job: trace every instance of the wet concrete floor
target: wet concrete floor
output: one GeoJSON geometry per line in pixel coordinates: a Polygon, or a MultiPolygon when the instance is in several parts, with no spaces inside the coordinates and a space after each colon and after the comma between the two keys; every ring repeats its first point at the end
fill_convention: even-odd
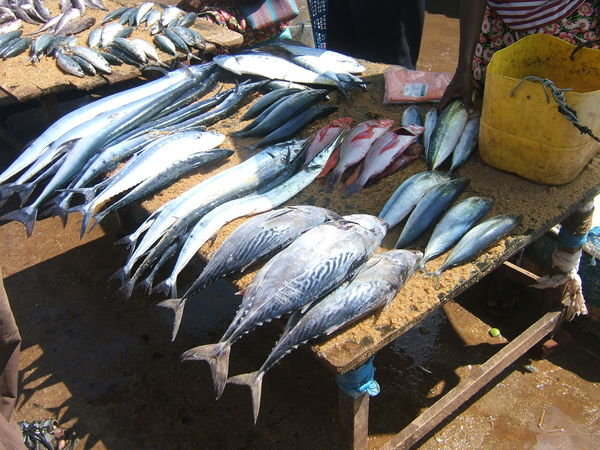
{"type": "MultiPolygon", "coordinates": [[[[169,319],[153,306],[160,299],[137,294],[126,304],[117,299],[109,276],[123,264],[125,251],[113,245],[117,234],[97,228],[80,241],[78,237],[78,218],[72,216],[65,230],[56,218],[39,221],[29,240],[19,223],[0,225],[0,262],[8,294],[24,340],[21,361],[21,392],[14,420],[55,417],[62,423],[76,428],[83,440],[80,448],[109,449],[288,448],[311,449],[342,448],[337,420],[337,389],[332,376],[304,349],[294,352],[265,375],[262,409],[257,425],[252,425],[250,396],[244,388],[228,387],[219,402],[214,400],[209,372],[205,364],[181,364],[178,359],[181,352],[193,346],[217,341],[239,300],[225,281],[216,284],[189,310],[180,335],[174,343],[169,342],[169,319]]],[[[591,324],[580,318],[554,337],[562,345],[545,359],[536,348],[515,362],[484,390],[417,445],[425,449],[497,448],[600,448],[600,350],[596,336],[583,331],[591,324]]],[[[376,359],[376,378],[382,386],[382,393],[371,401],[369,448],[377,448],[486,359],[540,316],[541,303],[534,293],[484,279],[457,303],[450,303],[379,353],[376,359]],[[520,295],[514,315],[501,319],[489,315],[483,306],[491,291],[504,296],[520,295]],[[504,337],[492,338],[486,333],[491,326],[499,328],[504,337]]],[[[452,71],[456,52],[457,22],[453,11],[441,13],[432,6],[426,22],[425,40],[419,66],[426,70],[452,71]]],[[[231,374],[257,369],[279,334],[278,326],[266,326],[242,340],[232,353],[231,374]]],[[[10,118],[11,126],[32,129],[29,112],[10,118]]]]}

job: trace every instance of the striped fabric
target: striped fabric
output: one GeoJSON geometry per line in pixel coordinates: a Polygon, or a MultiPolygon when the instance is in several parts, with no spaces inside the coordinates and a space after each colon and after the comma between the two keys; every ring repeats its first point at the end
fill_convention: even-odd
{"type": "Polygon", "coordinates": [[[511,29],[523,31],[540,28],[557,22],[573,13],[583,2],[583,0],[526,0],[518,1],[496,0],[488,0],[489,5],[502,19],[511,29]]]}
{"type": "Polygon", "coordinates": [[[246,20],[247,24],[254,30],[261,30],[271,26],[289,21],[296,17],[299,13],[295,0],[262,0],[240,5],[239,7],[246,20]]]}

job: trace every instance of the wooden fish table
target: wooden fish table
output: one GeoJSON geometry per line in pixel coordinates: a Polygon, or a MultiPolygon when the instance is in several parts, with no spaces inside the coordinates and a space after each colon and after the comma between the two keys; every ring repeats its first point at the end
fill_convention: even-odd
{"type": "MultiPolygon", "coordinates": [[[[41,102],[44,112],[51,122],[56,116],[57,101],[56,94],[74,90],[89,91],[108,85],[114,85],[138,78],[143,74],[136,67],[125,65],[112,67],[113,71],[110,75],[87,76],[82,78],[63,73],[58,67],[54,58],[45,57],[37,64],[28,61],[29,53],[25,52],[18,56],[0,61],[0,108],[4,107],[6,116],[11,113],[12,105],[33,100],[41,102]]],[[[199,18],[192,27],[203,35],[208,43],[204,54],[213,53],[217,47],[227,49],[237,48],[243,44],[243,35],[199,18]]],[[[92,28],[97,28],[107,12],[87,8],[85,16],[97,18],[94,27],[76,35],[79,45],[87,45],[87,37],[92,28]]],[[[121,6],[134,6],[140,3],[134,0],[106,0],[105,3],[111,11],[121,6]]],[[[2,125],[2,111],[0,111],[0,137],[16,148],[21,146],[2,125]]],[[[134,31],[132,38],[142,38],[149,40],[150,34],[140,28],[134,31]]],[[[157,51],[162,61],[168,64],[174,63],[174,57],[159,50],[157,51]]],[[[45,2],[52,12],[58,11],[58,0],[50,0],[45,2]]],[[[36,25],[24,24],[23,34],[31,32],[38,28],[36,25]]],[[[177,4],[176,0],[166,0],[166,4],[177,4]]]]}
{"type": "MultiPolygon", "coordinates": [[[[523,222],[514,232],[471,263],[446,271],[441,277],[438,289],[433,279],[414,275],[388,307],[311,346],[311,352],[335,374],[342,374],[361,365],[385,346],[419,323],[434,311],[453,299],[507,261],[510,257],[592,200],[600,191],[600,157],[596,156],[575,180],[564,186],[539,185],[483,164],[474,154],[469,161],[457,171],[456,176],[469,178],[470,184],[457,201],[474,195],[494,198],[495,204],[488,216],[502,214],[523,214],[523,222]]],[[[389,448],[410,446],[432,429],[519,356],[553,330],[560,321],[561,310],[550,311],[518,338],[511,342],[489,361],[472,371],[471,375],[398,435],[389,442],[389,448]]],[[[289,205],[309,204],[327,207],[340,214],[365,213],[376,215],[400,183],[415,173],[426,170],[425,162],[418,160],[406,168],[365,188],[362,192],[350,197],[345,196],[341,189],[327,191],[318,180],[290,201],[289,205]]],[[[384,65],[368,63],[364,79],[369,82],[369,91],[354,94],[352,100],[338,99],[334,93],[330,101],[340,108],[331,117],[351,117],[358,122],[370,119],[385,117],[400,121],[404,105],[382,105],[384,65]]],[[[366,448],[368,429],[368,395],[355,400],[343,395],[342,403],[349,426],[349,437],[354,448],[366,448]]],[[[177,183],[129,211],[137,225],[147,214],[213,174],[207,168],[177,183]]],[[[249,139],[236,141],[228,137],[222,147],[238,150],[230,159],[215,169],[224,170],[254,154],[244,148],[257,140],[249,139]]],[[[199,252],[204,261],[243,220],[239,219],[224,227],[212,244],[206,244],[199,252]]],[[[210,128],[228,134],[245,126],[239,119],[248,107],[247,104],[241,111],[210,128]]],[[[256,272],[251,272],[229,279],[240,290],[248,286],[256,272]]],[[[391,249],[398,238],[400,227],[396,227],[388,232],[382,249],[391,249]]],[[[300,134],[306,137],[328,122],[325,118],[300,134]]],[[[511,272],[529,281],[536,277],[514,266],[511,272]]],[[[430,271],[440,266],[446,255],[427,263],[430,271]]],[[[424,105],[422,109],[423,115],[431,105],[424,105]]]]}

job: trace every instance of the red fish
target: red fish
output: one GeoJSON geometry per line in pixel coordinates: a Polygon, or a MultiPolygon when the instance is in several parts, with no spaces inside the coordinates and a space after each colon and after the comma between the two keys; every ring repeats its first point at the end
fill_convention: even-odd
{"type": "Polygon", "coordinates": [[[375,141],[369,150],[365,158],[362,170],[357,180],[347,187],[346,193],[350,195],[359,192],[369,180],[382,173],[404,153],[408,147],[412,145],[424,130],[422,126],[410,125],[411,126],[401,127],[388,131],[375,141]]]}
{"type": "Polygon", "coordinates": [[[393,121],[389,119],[379,119],[377,120],[371,120],[361,123],[354,127],[344,139],[340,147],[340,159],[335,169],[329,175],[327,179],[327,185],[331,187],[335,186],[340,180],[346,169],[362,160],[368,152],[371,145],[393,125],[393,121]]]}
{"type": "Polygon", "coordinates": [[[322,128],[317,132],[308,149],[307,148],[305,164],[308,164],[314,157],[317,154],[326,147],[341,133],[349,129],[353,125],[354,121],[352,118],[339,118],[334,120],[328,125],[322,128]]]}

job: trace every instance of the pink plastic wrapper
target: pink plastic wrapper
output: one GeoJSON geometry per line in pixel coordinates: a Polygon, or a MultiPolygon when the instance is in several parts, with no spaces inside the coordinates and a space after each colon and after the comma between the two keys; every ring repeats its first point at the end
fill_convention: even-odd
{"type": "Polygon", "coordinates": [[[440,100],[452,78],[452,74],[445,72],[431,72],[411,70],[396,66],[390,66],[384,73],[385,85],[384,104],[397,103],[408,103],[435,102],[440,100]]]}

